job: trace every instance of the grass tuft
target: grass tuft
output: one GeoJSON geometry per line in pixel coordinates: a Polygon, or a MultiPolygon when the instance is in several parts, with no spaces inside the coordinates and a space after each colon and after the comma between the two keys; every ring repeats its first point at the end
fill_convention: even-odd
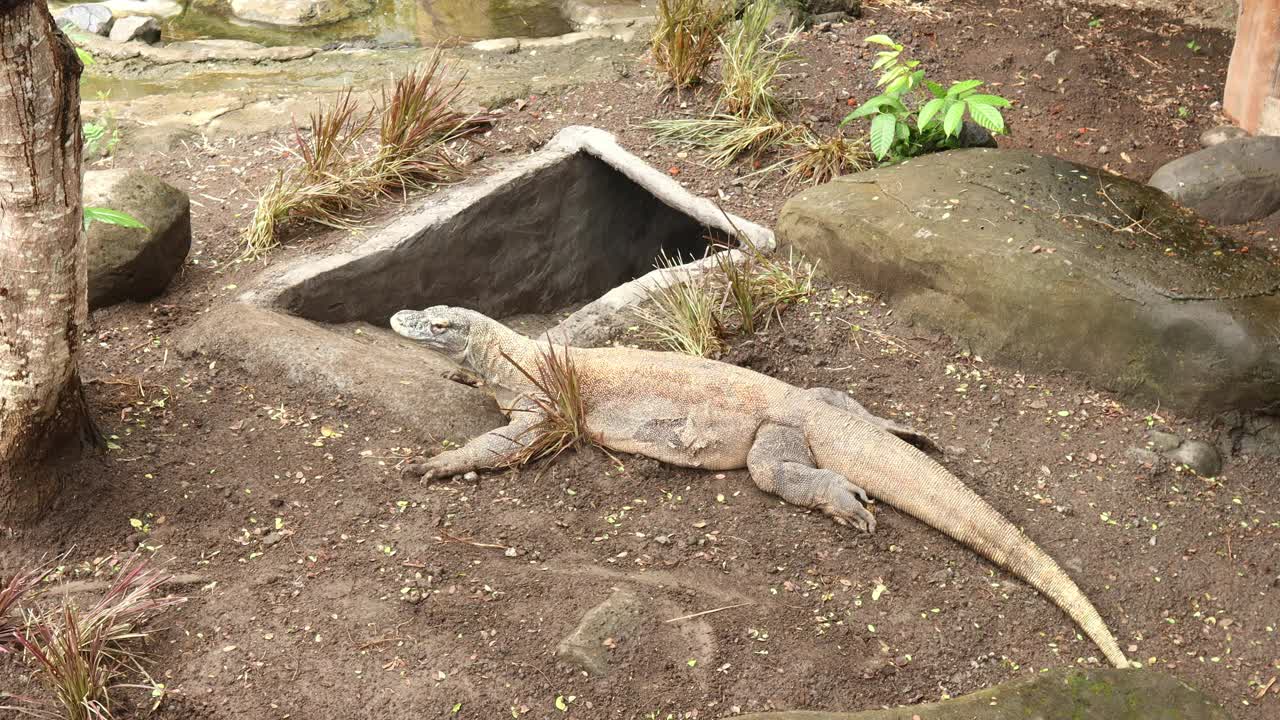
{"type": "Polygon", "coordinates": [[[54,609],[44,612],[27,609],[23,625],[12,634],[33,669],[33,674],[48,692],[48,697],[40,699],[19,699],[23,705],[0,707],[33,716],[71,720],[110,720],[112,716],[112,695],[117,690],[127,688],[146,689],[159,698],[164,687],[151,681],[143,665],[144,654],[136,644],[148,635],[141,628],[164,609],[183,602],[185,598],[156,596],[157,591],[171,577],[149,566],[145,558],[135,554],[125,559],[109,587],[95,604],[84,610],[65,596],[54,609]],[[149,684],[126,684],[125,678],[134,672],[147,679],[149,684]]]}
{"type": "Polygon", "coordinates": [[[409,72],[374,99],[372,110],[361,113],[351,91],[342,92],[330,106],[317,109],[310,117],[308,134],[295,126],[294,148],[288,150],[295,158],[294,166],[280,173],[262,194],[245,237],[242,259],[255,259],[277,246],[283,226],[292,222],[311,222],[338,228],[352,228],[359,210],[378,201],[458,179],[463,174],[453,143],[478,131],[491,120],[486,116],[465,114],[455,108],[462,91],[462,77],[450,79],[451,71],[438,48],[423,65],[409,72]],[[376,141],[365,138],[376,125],[376,141]]]}
{"type": "Polygon", "coordinates": [[[799,150],[787,160],[786,173],[788,186],[799,184],[821,185],[837,177],[862,171],[875,166],[874,157],[870,152],[864,140],[852,140],[839,134],[826,138],[810,138],[804,141],[799,150]]]}
{"type": "Polygon", "coordinates": [[[672,88],[678,91],[699,83],[705,70],[719,48],[719,35],[730,19],[731,4],[723,0],[657,0],[657,22],[651,41],[651,55],[656,65],[667,77],[672,88]]]}
{"type": "Polygon", "coordinates": [[[717,167],[727,167],[743,155],[758,156],[770,150],[792,146],[801,140],[803,128],[774,119],[746,118],[734,115],[716,114],[709,117],[681,118],[650,121],[647,125],[660,142],[683,145],[704,150],[706,161],[717,167]]]}
{"type": "Polygon", "coordinates": [[[547,350],[539,352],[536,368],[527,369],[503,352],[503,357],[533,384],[539,392],[529,398],[535,404],[544,419],[525,432],[528,437],[519,438],[524,447],[507,463],[511,467],[520,467],[542,458],[553,458],[570,448],[591,441],[586,425],[587,410],[581,388],[580,378],[567,346],[557,350],[555,345],[548,341],[547,350]]]}
{"type": "Polygon", "coordinates": [[[671,282],[661,287],[646,289],[646,302],[635,309],[634,313],[647,330],[648,339],[670,350],[700,357],[711,357],[722,351],[724,330],[719,311],[721,300],[709,273],[698,273],[679,267],[678,261],[663,255],[656,266],[670,272],[671,282]]]}
{"type": "Polygon", "coordinates": [[[17,572],[0,587],[0,654],[8,652],[17,642],[16,634],[20,627],[16,612],[19,604],[25,596],[34,590],[49,573],[49,569],[17,572]]]}
{"type": "Polygon", "coordinates": [[[770,36],[769,29],[778,11],[774,0],[753,0],[744,10],[742,16],[720,40],[722,86],[719,111],[747,118],[775,118],[781,115],[781,104],[775,93],[775,86],[785,65],[797,57],[791,50],[799,36],[798,28],[777,36],[770,36]]]}

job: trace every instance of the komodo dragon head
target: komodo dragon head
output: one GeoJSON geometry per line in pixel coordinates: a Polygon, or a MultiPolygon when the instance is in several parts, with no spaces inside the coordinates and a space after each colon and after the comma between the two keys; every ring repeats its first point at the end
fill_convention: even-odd
{"type": "Polygon", "coordinates": [[[391,328],[400,335],[423,343],[432,349],[462,364],[466,364],[472,340],[473,324],[477,329],[487,326],[491,321],[480,313],[462,308],[439,305],[420,310],[403,310],[394,314],[390,321],[391,328]]]}

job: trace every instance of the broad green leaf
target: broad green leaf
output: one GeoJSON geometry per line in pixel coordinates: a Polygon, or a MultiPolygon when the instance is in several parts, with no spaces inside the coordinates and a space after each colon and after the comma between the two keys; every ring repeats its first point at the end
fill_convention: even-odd
{"type": "Polygon", "coordinates": [[[882,34],[877,34],[864,38],[864,42],[871,43],[894,48],[900,50],[902,46],[897,45],[889,36],[882,34]]]}
{"type": "Polygon", "coordinates": [[[942,110],[946,103],[945,99],[941,98],[934,98],[928,102],[920,109],[917,119],[917,127],[923,131],[941,110],[942,110]]]}
{"type": "Polygon", "coordinates": [[[978,80],[969,80],[955,83],[949,87],[946,94],[949,96],[954,97],[962,93],[970,91],[982,85],[984,81],[978,80]]]}
{"type": "Polygon", "coordinates": [[[873,71],[879,70],[883,67],[895,61],[897,57],[897,53],[887,52],[877,53],[878,58],[872,67],[873,71]]]}
{"type": "Polygon", "coordinates": [[[906,121],[896,123],[895,132],[896,141],[906,141],[910,139],[911,132],[909,124],[906,121]]]}
{"type": "Polygon", "coordinates": [[[974,94],[964,99],[972,106],[976,104],[998,107],[1011,107],[1010,101],[998,95],[982,94],[974,94]]]}
{"type": "Polygon", "coordinates": [[[878,159],[883,159],[888,155],[896,136],[897,119],[891,114],[880,114],[875,117],[871,124],[870,133],[870,147],[878,159]]]}
{"type": "Polygon", "coordinates": [[[929,80],[925,80],[924,83],[928,90],[934,97],[941,98],[946,96],[946,90],[938,83],[929,80]]]}
{"type": "Polygon", "coordinates": [[[976,123],[993,133],[1004,133],[1005,125],[1001,113],[995,108],[988,105],[980,104],[974,104],[969,101],[968,106],[970,115],[976,123]]]}
{"type": "Polygon", "coordinates": [[[129,214],[114,209],[95,207],[83,207],[84,225],[86,229],[95,221],[130,228],[147,230],[147,226],[129,214]]]}
{"type": "Polygon", "coordinates": [[[943,129],[946,136],[951,137],[957,134],[960,130],[966,105],[962,102],[951,105],[947,110],[943,122],[943,129]]]}
{"type": "Polygon", "coordinates": [[[924,79],[925,74],[925,70],[917,70],[911,74],[909,86],[913,89],[919,86],[924,79]]]}
{"type": "Polygon", "coordinates": [[[95,64],[95,61],[92,55],[87,51],[78,47],[75,50],[78,57],[85,67],[95,64]]]}

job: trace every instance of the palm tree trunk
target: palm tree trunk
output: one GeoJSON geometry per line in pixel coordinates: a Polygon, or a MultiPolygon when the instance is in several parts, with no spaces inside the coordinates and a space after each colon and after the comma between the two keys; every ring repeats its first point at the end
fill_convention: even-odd
{"type": "Polygon", "coordinates": [[[87,266],[81,202],[81,129],[79,113],[79,81],[82,65],[68,39],[57,29],[44,0],[0,0],[0,529],[36,518],[59,490],[59,462],[76,457],[87,439],[93,437],[77,369],[80,334],[87,315],[87,266]]]}

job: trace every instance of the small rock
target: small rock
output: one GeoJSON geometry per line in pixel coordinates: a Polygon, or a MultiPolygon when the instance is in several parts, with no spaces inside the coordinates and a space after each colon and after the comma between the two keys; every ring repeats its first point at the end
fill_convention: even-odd
{"type": "Polygon", "coordinates": [[[471,48],[477,51],[510,54],[519,51],[521,46],[519,38],[510,37],[506,38],[500,38],[478,41],[471,44],[471,48]]]}
{"type": "Polygon", "coordinates": [[[577,627],[557,645],[556,653],[558,658],[592,675],[606,675],[609,668],[610,648],[605,641],[615,645],[633,635],[643,621],[648,604],[633,592],[625,589],[617,589],[605,600],[585,613],[577,627]]]}
{"type": "Polygon", "coordinates": [[[1151,450],[1143,448],[1130,448],[1125,451],[1125,457],[1130,460],[1142,464],[1149,465],[1153,467],[1158,467],[1162,465],[1163,461],[1162,457],[1157,453],[1151,450]]]}
{"type": "Polygon", "coordinates": [[[997,148],[997,143],[992,133],[975,123],[965,119],[960,131],[957,144],[961,148],[997,148]]]}
{"type": "Polygon", "coordinates": [[[1241,128],[1235,126],[1225,125],[1208,129],[1201,134],[1199,141],[1203,147],[1211,147],[1227,141],[1239,138],[1247,137],[1248,133],[1241,128]]]}
{"type": "Polygon", "coordinates": [[[1151,431],[1148,435],[1149,440],[1156,451],[1164,453],[1169,452],[1179,447],[1183,442],[1181,438],[1174,434],[1158,431],[1151,431]]]}
{"type": "Polygon", "coordinates": [[[1044,57],[1044,61],[1051,65],[1056,65],[1056,62],[1061,52],[1061,49],[1053,49],[1044,57]]]}
{"type": "Polygon", "coordinates": [[[146,229],[131,228],[99,222],[92,223],[87,231],[89,276],[88,291],[90,309],[102,308],[125,300],[145,301],[162,293],[186,259],[191,243],[190,207],[187,194],[155,177],[136,169],[86,172],[83,183],[84,206],[105,208],[125,212],[145,225],[146,229]]]}
{"type": "Polygon", "coordinates": [[[268,534],[262,538],[261,543],[264,546],[270,547],[278,543],[285,538],[281,532],[273,532],[268,534]]]}
{"type": "Polygon", "coordinates": [[[1215,447],[1205,442],[1196,440],[1191,440],[1182,443],[1177,449],[1166,455],[1170,460],[1188,466],[1202,477],[1217,477],[1222,468],[1222,459],[1215,447]]]}
{"type": "Polygon", "coordinates": [[[801,3],[807,13],[813,16],[822,16],[828,14],[836,14],[849,17],[860,17],[862,8],[862,0],[809,0],[801,3]]]}
{"type": "Polygon", "coordinates": [[[462,476],[462,480],[469,482],[479,482],[479,476],[477,472],[473,471],[469,471],[462,476]]]}
{"type": "Polygon", "coordinates": [[[106,37],[114,22],[112,11],[106,7],[96,4],[77,4],[69,7],[57,16],[57,23],[60,28],[77,30],[106,37]]]}
{"type": "Polygon", "coordinates": [[[122,43],[136,40],[149,44],[158,43],[161,37],[161,27],[155,18],[138,15],[118,19],[113,25],[108,38],[114,42],[122,43]]]}
{"type": "Polygon", "coordinates": [[[1108,154],[1110,149],[1108,145],[1103,145],[1098,148],[1098,154],[1103,155],[1108,154]]]}

